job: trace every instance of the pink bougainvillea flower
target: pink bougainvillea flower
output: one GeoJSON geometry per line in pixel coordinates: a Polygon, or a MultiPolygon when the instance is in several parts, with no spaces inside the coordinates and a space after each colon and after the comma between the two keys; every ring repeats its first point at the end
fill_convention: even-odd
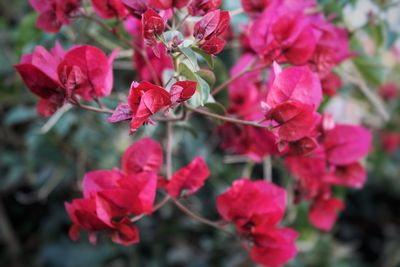
{"type": "Polygon", "coordinates": [[[215,55],[221,52],[226,42],[220,37],[228,28],[230,24],[230,16],[228,11],[215,10],[208,13],[200,20],[196,23],[194,27],[194,31],[193,35],[199,42],[199,47],[203,49],[207,53],[215,55]]]}
{"type": "Polygon", "coordinates": [[[151,123],[151,116],[164,108],[174,107],[179,103],[188,100],[195,93],[197,82],[191,81],[178,81],[172,85],[170,93],[161,87],[145,81],[141,83],[133,82],[130,91],[128,98],[128,104],[120,103],[115,110],[112,116],[107,119],[111,123],[132,119],[131,124],[131,133],[135,132],[143,123],[151,123]]]}
{"type": "Polygon", "coordinates": [[[326,231],[330,231],[335,223],[337,218],[338,213],[344,208],[344,204],[340,199],[334,198],[329,198],[327,199],[323,198],[319,198],[314,201],[311,207],[309,213],[309,219],[313,226],[321,230],[326,231]]]}
{"type": "Polygon", "coordinates": [[[150,6],[149,1],[150,0],[121,0],[124,5],[129,12],[132,16],[138,19],[141,19],[142,17],[142,13],[143,15],[150,6]]]}
{"type": "Polygon", "coordinates": [[[394,153],[398,148],[400,144],[400,133],[396,132],[384,132],[381,134],[382,146],[385,151],[386,152],[390,154],[394,153]]]}
{"type": "Polygon", "coordinates": [[[180,9],[181,9],[189,4],[189,0],[150,0],[150,5],[155,8],[163,10],[169,9],[174,7],[180,9]]]}
{"type": "Polygon", "coordinates": [[[208,13],[217,9],[218,9],[222,2],[222,0],[192,0],[188,8],[190,15],[195,16],[203,16],[208,13]]]}
{"type": "Polygon", "coordinates": [[[318,144],[315,138],[308,136],[306,136],[296,141],[292,141],[286,144],[287,146],[288,151],[285,149],[286,147],[280,149],[278,144],[278,149],[279,149],[281,153],[288,155],[306,155],[318,148],[318,144]]]}
{"type": "Polygon", "coordinates": [[[307,66],[297,67],[291,67],[287,68],[282,71],[276,64],[274,67],[274,71],[271,81],[270,79],[271,87],[267,96],[266,102],[271,108],[288,100],[294,100],[304,104],[311,105],[316,110],[320,105],[322,97],[322,91],[320,81],[317,75],[315,75],[307,66]]]}
{"type": "Polygon", "coordinates": [[[49,32],[58,32],[63,24],[70,24],[71,18],[75,17],[79,13],[81,5],[81,0],[50,0],[46,1],[40,0],[29,0],[31,5],[39,14],[36,24],[37,27],[44,31],[49,32]]]}
{"type": "Polygon", "coordinates": [[[338,90],[342,87],[343,83],[340,77],[334,73],[332,72],[325,77],[325,78],[321,80],[321,84],[322,88],[324,94],[328,96],[332,96],[336,95],[338,90]]]}
{"type": "Polygon", "coordinates": [[[137,82],[133,82],[130,91],[128,98],[128,103],[131,108],[132,113],[133,117],[131,123],[131,133],[135,132],[141,125],[149,120],[151,116],[159,111],[163,108],[165,108],[171,105],[170,95],[164,88],[155,85],[148,82],[143,82],[139,84],[137,82]]]}
{"type": "Polygon", "coordinates": [[[83,45],[71,49],[65,54],[64,59],[58,66],[58,73],[60,80],[69,92],[73,91],[84,99],[90,102],[94,98],[107,96],[111,93],[113,82],[112,64],[119,50],[115,50],[108,59],[106,55],[101,49],[87,45],[83,45]]]}
{"type": "Polygon", "coordinates": [[[370,149],[372,137],[370,132],[366,129],[362,127],[353,125],[346,125],[338,124],[333,129],[326,132],[323,141],[323,145],[325,149],[328,162],[335,165],[345,165],[353,163],[359,160],[363,157],[367,155],[370,149]]]}
{"type": "Polygon", "coordinates": [[[189,99],[193,96],[196,91],[197,82],[195,81],[178,81],[171,86],[170,92],[172,105],[176,104],[177,103],[183,102],[189,99]]]}
{"type": "Polygon", "coordinates": [[[91,0],[93,8],[96,14],[100,17],[104,19],[110,19],[116,17],[120,19],[122,19],[128,14],[127,10],[124,5],[123,6],[122,0],[91,0]]]}
{"type": "Polygon", "coordinates": [[[269,3],[270,5],[271,0],[241,0],[241,3],[244,11],[250,16],[254,17],[260,15],[268,5],[269,3]]]}
{"type": "Polygon", "coordinates": [[[365,168],[358,162],[346,165],[340,165],[336,166],[333,172],[326,175],[325,180],[331,184],[345,186],[354,188],[358,189],[362,187],[366,181],[367,175],[365,168]]]}
{"type": "Polygon", "coordinates": [[[67,93],[60,82],[57,72],[57,67],[65,53],[61,46],[57,43],[55,48],[49,52],[43,46],[37,46],[32,54],[23,55],[20,64],[16,65],[15,67],[30,91],[41,98],[37,107],[38,113],[46,117],[50,116],[66,102],[67,93]]]}
{"type": "Polygon", "coordinates": [[[142,25],[141,21],[133,17],[129,17],[125,20],[124,25],[127,32],[131,34],[132,40],[135,44],[134,48],[144,50],[143,52],[139,51],[135,51],[133,58],[133,64],[134,68],[138,74],[140,79],[144,81],[155,82],[154,77],[156,77],[158,81],[161,81],[164,70],[169,69],[173,69],[173,61],[171,57],[167,55],[165,46],[161,43],[158,43],[154,49],[150,47],[145,48],[145,42],[143,38],[139,38],[142,36],[142,25]],[[151,69],[146,65],[151,63],[152,69],[151,69]],[[148,61],[142,57],[147,55],[148,61]],[[158,51],[157,55],[154,54],[154,50],[158,51]]]}
{"type": "Polygon", "coordinates": [[[250,32],[250,42],[252,47],[267,64],[276,61],[280,63],[290,63],[296,65],[304,65],[312,56],[315,49],[317,40],[312,27],[307,18],[303,15],[303,11],[290,8],[280,4],[279,1],[272,1],[259,17],[252,25],[250,32]]]}
{"type": "Polygon", "coordinates": [[[168,195],[175,199],[183,195],[188,196],[193,194],[199,190],[203,186],[205,181],[209,177],[210,173],[205,161],[199,156],[193,159],[191,163],[175,172],[171,178],[166,188],[168,195]]]}
{"type": "Polygon", "coordinates": [[[379,88],[379,93],[383,98],[384,100],[388,101],[395,100],[399,92],[399,90],[398,86],[394,83],[393,82],[389,82],[384,84],[379,88]]]}
{"type": "Polygon", "coordinates": [[[263,224],[276,225],[282,218],[284,214],[286,206],[286,194],[285,190],[271,183],[268,183],[264,181],[251,181],[246,178],[241,178],[243,179],[236,180],[230,188],[224,193],[218,196],[217,201],[217,210],[224,220],[235,223],[239,231],[245,230],[249,223],[256,224],[263,224]]]}
{"type": "Polygon", "coordinates": [[[307,155],[292,155],[285,157],[284,161],[285,165],[294,176],[294,177],[299,183],[302,190],[300,198],[313,199],[319,195],[323,192],[325,192],[327,183],[323,179],[326,173],[326,160],[323,148],[319,147],[311,153],[307,155]]]}
{"type": "Polygon", "coordinates": [[[156,12],[151,8],[150,8],[143,14],[142,19],[142,24],[143,38],[147,41],[148,45],[152,47],[156,45],[158,36],[162,35],[164,31],[165,27],[165,22],[163,18],[156,12]]]}
{"type": "Polygon", "coordinates": [[[276,139],[273,133],[272,133],[267,129],[257,128],[250,126],[242,126],[240,127],[234,124],[228,123],[224,123],[220,128],[219,126],[218,132],[222,139],[221,148],[230,151],[230,152],[245,155],[251,159],[257,162],[261,162],[265,156],[273,154],[279,154],[276,145],[276,139]]]}
{"type": "Polygon", "coordinates": [[[313,21],[313,28],[318,32],[319,36],[317,44],[314,52],[312,56],[309,61],[311,66],[314,71],[318,72],[320,78],[325,78],[329,74],[334,67],[343,61],[355,55],[355,54],[350,52],[349,47],[349,42],[346,29],[341,28],[337,27],[330,23],[321,19],[317,19],[313,21]]]}
{"type": "Polygon", "coordinates": [[[130,146],[124,153],[122,159],[122,171],[127,174],[132,174],[139,173],[145,171],[149,172],[158,173],[162,166],[163,161],[163,157],[161,145],[157,142],[150,138],[143,138],[130,146]]]}
{"type": "Polygon", "coordinates": [[[251,231],[252,237],[254,240],[254,245],[251,250],[250,254],[252,259],[263,266],[272,267],[278,267],[282,266],[290,261],[297,253],[297,249],[295,245],[295,242],[298,236],[298,233],[290,228],[278,228],[261,225],[256,227],[251,231]]]}
{"type": "Polygon", "coordinates": [[[123,155],[122,164],[122,171],[117,169],[111,170],[99,170],[86,173],[83,182],[83,198],[73,200],[72,203],[65,203],[66,209],[73,223],[70,232],[71,239],[77,240],[81,229],[89,232],[89,239],[92,244],[96,244],[96,236],[97,232],[103,232],[111,237],[113,242],[124,245],[130,245],[139,242],[139,233],[137,227],[131,224],[129,216],[136,215],[149,214],[153,212],[153,208],[157,187],[158,178],[157,174],[162,164],[162,153],[160,144],[147,137],[131,145],[123,155]]]}
{"type": "Polygon", "coordinates": [[[278,105],[273,108],[266,114],[265,118],[272,121],[276,123],[274,127],[277,131],[277,135],[280,140],[289,141],[296,141],[309,135],[315,126],[317,121],[317,116],[313,109],[313,106],[305,104],[295,101],[290,100],[278,105]]]}
{"type": "Polygon", "coordinates": [[[263,181],[251,181],[245,177],[234,182],[230,189],[217,197],[217,210],[225,221],[234,223],[238,232],[241,236],[244,243],[244,247],[250,251],[250,255],[255,262],[268,266],[281,266],[286,263],[297,254],[295,243],[298,235],[294,230],[287,228],[278,228],[277,225],[282,219],[286,206],[286,191],[274,184],[263,181]]]}

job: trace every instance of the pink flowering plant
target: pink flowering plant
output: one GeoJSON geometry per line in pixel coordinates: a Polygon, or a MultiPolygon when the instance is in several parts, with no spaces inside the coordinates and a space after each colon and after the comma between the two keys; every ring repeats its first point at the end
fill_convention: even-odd
{"type": "MultiPolygon", "coordinates": [[[[243,261],[270,267],[284,266],[296,258],[301,244],[311,232],[325,235],[334,228],[339,215],[346,208],[345,189],[362,189],[367,179],[366,158],[372,149],[371,126],[362,121],[350,122],[336,113],[331,104],[345,86],[361,87],[361,97],[370,101],[373,113],[384,120],[389,119],[382,100],[396,98],[396,85],[388,84],[381,89],[381,96],[367,90],[355,63],[361,52],[350,48],[350,31],[334,13],[325,13],[316,0],[227,1],[201,0],[93,0],[89,1],[29,0],[30,4],[37,14],[36,25],[42,31],[54,34],[80,23],[88,23],[97,27],[95,42],[87,44],[77,37],[73,46],[62,45],[63,41],[55,41],[53,46],[48,48],[38,45],[22,56],[15,68],[28,90],[37,97],[37,113],[51,121],[74,108],[80,113],[92,112],[110,128],[123,128],[123,133],[113,137],[125,139],[122,156],[112,155],[117,166],[104,165],[97,169],[84,169],[81,180],[81,196],[65,200],[65,210],[70,219],[69,238],[84,243],[83,236],[93,245],[109,240],[121,246],[141,246],[142,235],[159,234],[160,241],[169,234],[142,230],[141,221],[154,220],[158,225],[171,223],[160,215],[174,207],[192,220],[220,232],[226,242],[237,242],[236,250],[248,255],[243,261]],[[123,63],[128,63],[128,84],[118,81],[118,67],[123,63]],[[295,214],[306,214],[307,232],[298,228],[300,218],[295,214]],[[186,149],[181,141],[187,135],[192,135],[193,145],[186,149]],[[233,177],[220,177],[221,169],[234,168],[233,177]],[[190,157],[182,160],[182,152],[188,148],[190,157]],[[196,127],[197,120],[205,122],[206,127],[196,127]],[[214,211],[212,219],[206,216],[214,211]]],[[[400,139],[396,133],[382,133],[384,146],[389,151],[395,151],[400,139]]]]}

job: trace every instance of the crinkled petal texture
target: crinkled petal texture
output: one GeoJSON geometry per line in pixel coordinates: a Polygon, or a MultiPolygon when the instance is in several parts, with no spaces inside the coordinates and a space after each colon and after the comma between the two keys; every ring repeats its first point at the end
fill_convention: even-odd
{"type": "Polygon", "coordinates": [[[324,231],[330,231],[335,223],[337,218],[338,213],[345,207],[342,201],[336,198],[330,198],[326,199],[320,198],[315,200],[311,207],[309,211],[309,219],[312,225],[317,228],[324,231]]]}
{"type": "Polygon", "coordinates": [[[198,191],[204,184],[210,173],[205,161],[199,156],[194,158],[191,163],[184,167],[178,170],[171,178],[166,188],[168,195],[175,199],[183,195],[191,195],[198,191]]]}
{"type": "Polygon", "coordinates": [[[151,213],[154,201],[157,184],[157,175],[154,173],[146,172],[124,175],[117,170],[111,171],[95,171],[87,173],[84,178],[84,198],[96,197],[97,215],[104,221],[111,224],[113,217],[117,217],[132,213],[134,214],[151,213]]]}
{"type": "Polygon", "coordinates": [[[325,179],[326,181],[335,185],[345,186],[354,188],[359,189],[363,186],[366,180],[367,176],[366,169],[358,162],[356,162],[351,164],[339,166],[336,166],[334,172],[327,175],[325,179]]]}
{"type": "Polygon", "coordinates": [[[146,39],[155,40],[155,38],[163,33],[165,27],[165,23],[162,17],[156,12],[153,9],[149,8],[143,15],[142,21],[143,37],[146,39]]]}
{"type": "Polygon", "coordinates": [[[87,45],[84,45],[74,48],[65,54],[64,60],[61,64],[65,66],[74,67],[78,67],[82,74],[81,83],[76,85],[76,93],[86,100],[90,101],[95,97],[99,97],[108,96],[111,92],[113,84],[112,63],[118,51],[115,49],[108,59],[103,51],[95,47],[87,45]]]}
{"type": "Polygon", "coordinates": [[[358,161],[363,157],[367,155],[370,149],[372,137],[370,132],[366,129],[362,127],[353,125],[342,125],[338,124],[335,128],[326,132],[323,142],[326,152],[327,159],[329,163],[337,165],[345,165],[353,163],[358,161]]]}
{"type": "Polygon", "coordinates": [[[40,97],[37,108],[38,113],[46,117],[48,117],[55,113],[66,101],[66,91],[60,83],[57,73],[57,66],[63,56],[64,52],[60,45],[57,43],[55,48],[50,52],[41,46],[36,47],[33,53],[24,55],[21,59],[21,63],[14,66],[22,78],[25,84],[32,93],[40,97]]]}
{"type": "Polygon", "coordinates": [[[192,0],[188,8],[190,15],[195,16],[203,16],[208,13],[217,9],[218,9],[222,2],[222,0],[192,0]]]}
{"type": "Polygon", "coordinates": [[[217,209],[220,214],[226,221],[233,222],[240,228],[245,227],[247,223],[251,221],[264,224],[265,223],[273,225],[277,224],[282,218],[284,214],[286,206],[286,194],[285,190],[271,183],[263,181],[251,181],[246,178],[241,178],[243,179],[236,180],[230,188],[224,193],[218,196],[217,201],[217,209]]]}
{"type": "Polygon", "coordinates": [[[162,166],[163,162],[163,155],[161,145],[157,142],[150,138],[146,137],[132,144],[125,152],[122,157],[122,171],[127,174],[133,174],[143,172],[143,171],[157,173],[159,172],[162,166]]]}
{"type": "Polygon", "coordinates": [[[281,266],[285,264],[294,257],[297,253],[295,242],[298,236],[297,232],[289,228],[278,228],[265,226],[261,225],[263,226],[256,227],[252,230],[252,234],[254,239],[254,245],[252,248],[250,253],[253,260],[258,263],[266,267],[277,267],[281,266]]]}
{"type": "Polygon", "coordinates": [[[193,96],[196,91],[197,83],[196,81],[178,81],[172,85],[170,90],[171,100],[172,104],[181,102],[185,101],[189,99],[193,96]]]}
{"type": "Polygon", "coordinates": [[[251,46],[267,64],[277,61],[281,63],[290,63],[296,65],[303,65],[309,61],[315,51],[317,39],[313,33],[313,29],[308,19],[303,14],[303,10],[295,10],[286,6],[279,1],[271,1],[260,16],[253,23],[250,30],[251,34],[249,37],[251,46]]]}
{"type": "Polygon", "coordinates": [[[278,128],[278,135],[279,139],[287,141],[296,141],[310,134],[316,124],[318,117],[314,111],[313,106],[312,106],[295,101],[287,101],[271,109],[266,115],[266,119],[270,119],[277,123],[276,127],[278,128]]]}
{"type": "Polygon", "coordinates": [[[130,93],[128,97],[128,103],[130,106],[133,114],[133,118],[130,125],[131,127],[131,132],[135,132],[142,124],[148,121],[151,116],[159,111],[163,108],[167,107],[171,105],[170,95],[164,88],[155,85],[148,82],[143,82],[139,84],[134,82],[131,87],[130,93]]]}
{"type": "Polygon", "coordinates": [[[130,216],[135,215],[149,214],[153,212],[154,202],[156,195],[158,176],[157,176],[162,164],[162,153],[160,144],[149,138],[145,138],[131,145],[123,155],[122,164],[122,171],[117,169],[109,170],[99,170],[86,173],[83,182],[83,198],[73,200],[72,203],[65,203],[66,209],[73,223],[70,232],[71,239],[76,240],[79,238],[79,230],[82,229],[89,231],[89,241],[94,244],[96,241],[96,232],[102,231],[109,235],[115,244],[130,245],[139,242],[139,233],[137,227],[131,224],[130,216]]]}
{"type": "Polygon", "coordinates": [[[104,19],[110,19],[116,17],[121,19],[125,17],[127,15],[127,11],[124,6],[121,0],[91,0],[95,13],[100,17],[104,19]]]}
{"type": "Polygon", "coordinates": [[[58,0],[29,0],[31,6],[40,14],[36,22],[36,26],[44,31],[49,32],[58,32],[63,24],[69,24],[71,18],[78,12],[81,5],[81,0],[66,0],[62,1],[58,0]]]}
{"type": "Polygon", "coordinates": [[[272,84],[267,97],[266,102],[270,107],[274,107],[288,100],[293,100],[304,104],[311,105],[315,110],[319,107],[322,97],[322,91],[320,81],[317,75],[312,72],[307,66],[303,66],[301,67],[291,67],[287,68],[282,71],[276,67],[274,69],[272,84]]]}
{"type": "Polygon", "coordinates": [[[174,7],[180,9],[181,9],[186,6],[189,2],[189,0],[150,0],[150,5],[158,9],[164,10],[169,9],[174,7]]]}

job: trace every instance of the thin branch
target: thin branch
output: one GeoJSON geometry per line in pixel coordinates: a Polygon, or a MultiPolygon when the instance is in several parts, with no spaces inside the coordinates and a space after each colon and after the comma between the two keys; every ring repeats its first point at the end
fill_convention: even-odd
{"type": "Polygon", "coordinates": [[[264,157],[263,162],[263,168],[264,180],[270,182],[272,181],[272,166],[271,157],[272,156],[268,155],[264,157]]]}
{"type": "Polygon", "coordinates": [[[243,8],[239,8],[231,11],[229,11],[230,16],[232,17],[243,13],[244,12],[243,8]]]}
{"type": "Polygon", "coordinates": [[[169,121],[168,123],[167,121],[167,140],[166,151],[167,155],[166,160],[166,168],[167,180],[170,180],[172,176],[172,152],[173,134],[173,123],[169,121]]]}
{"type": "Polygon", "coordinates": [[[100,113],[113,114],[114,111],[110,109],[106,108],[99,108],[92,106],[86,105],[77,101],[74,103],[79,107],[83,109],[100,113]]]}
{"type": "Polygon", "coordinates": [[[46,123],[41,127],[40,132],[40,133],[44,134],[51,130],[63,115],[72,108],[72,105],[68,103],[58,109],[56,113],[54,113],[46,123]]]}
{"type": "MultiPolygon", "coordinates": [[[[159,203],[154,206],[152,211],[153,213],[157,211],[165,205],[170,199],[170,198],[167,194],[159,203]]],[[[141,219],[145,216],[147,215],[145,214],[141,214],[136,216],[132,218],[131,219],[131,223],[133,223],[140,220],[141,219]]]]}
{"type": "Polygon", "coordinates": [[[173,200],[173,203],[184,213],[188,216],[197,221],[201,223],[205,224],[222,231],[226,233],[235,237],[237,237],[235,234],[227,230],[221,225],[217,222],[212,221],[205,218],[195,213],[190,210],[185,206],[177,200],[173,200]]]}
{"type": "Polygon", "coordinates": [[[232,123],[246,125],[261,128],[267,129],[270,127],[266,125],[259,124],[259,122],[253,121],[249,121],[238,119],[232,117],[224,116],[209,112],[203,109],[199,109],[193,108],[187,105],[186,104],[186,108],[191,111],[210,117],[222,120],[223,121],[230,122],[232,123]]]}
{"type": "Polygon", "coordinates": [[[342,71],[339,71],[339,74],[346,80],[350,83],[357,86],[360,90],[362,92],[375,108],[384,121],[388,121],[390,118],[390,116],[382,100],[367,84],[361,76],[356,67],[352,64],[350,64],[350,70],[351,74],[346,72],[346,70],[342,71]]]}

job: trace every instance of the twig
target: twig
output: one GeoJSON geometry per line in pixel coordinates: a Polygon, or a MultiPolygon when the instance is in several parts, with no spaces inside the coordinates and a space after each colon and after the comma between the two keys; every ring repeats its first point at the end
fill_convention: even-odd
{"type": "Polygon", "coordinates": [[[168,123],[167,121],[167,140],[166,151],[167,155],[166,160],[166,169],[167,179],[170,180],[172,176],[172,151],[173,133],[173,123],[169,121],[168,123]]]}
{"type": "Polygon", "coordinates": [[[41,127],[40,132],[40,133],[45,134],[51,129],[54,127],[54,126],[64,114],[72,108],[72,105],[68,103],[58,109],[56,113],[54,113],[46,123],[41,127]]]}
{"type": "MultiPolygon", "coordinates": [[[[170,199],[170,198],[168,195],[164,197],[159,203],[154,206],[152,211],[153,213],[157,211],[167,203],[170,199]]],[[[136,216],[131,219],[131,223],[133,223],[140,220],[141,219],[145,216],[147,215],[145,214],[141,214],[136,216]]]]}
{"type": "Polygon", "coordinates": [[[113,110],[106,108],[99,108],[87,105],[84,104],[79,102],[80,101],[76,101],[77,106],[83,109],[100,113],[113,114],[113,110]]]}
{"type": "Polygon", "coordinates": [[[247,125],[250,126],[267,129],[269,128],[269,126],[260,124],[257,122],[253,121],[249,121],[238,119],[232,117],[224,116],[209,112],[203,109],[199,109],[193,108],[187,105],[186,104],[186,108],[191,111],[210,117],[222,120],[222,121],[231,122],[237,124],[247,125]]]}
{"type": "Polygon", "coordinates": [[[271,157],[272,156],[268,155],[264,157],[263,162],[263,168],[264,180],[270,182],[272,181],[272,166],[271,157]]]}
{"type": "Polygon", "coordinates": [[[244,12],[243,8],[239,8],[231,11],[229,11],[230,16],[232,17],[236,15],[242,14],[244,12]]]}
{"type": "Polygon", "coordinates": [[[390,118],[390,116],[386,109],[384,104],[380,97],[370,89],[364,80],[361,76],[361,75],[353,64],[349,64],[352,74],[347,73],[346,70],[342,71],[339,71],[339,74],[346,80],[350,83],[357,86],[360,90],[362,92],[375,108],[384,121],[388,121],[390,118]]]}
{"type": "Polygon", "coordinates": [[[190,210],[177,200],[173,200],[173,203],[184,213],[188,216],[197,221],[201,223],[205,224],[222,231],[226,233],[235,237],[237,237],[235,234],[227,230],[217,222],[214,222],[207,219],[195,213],[190,210]]]}

